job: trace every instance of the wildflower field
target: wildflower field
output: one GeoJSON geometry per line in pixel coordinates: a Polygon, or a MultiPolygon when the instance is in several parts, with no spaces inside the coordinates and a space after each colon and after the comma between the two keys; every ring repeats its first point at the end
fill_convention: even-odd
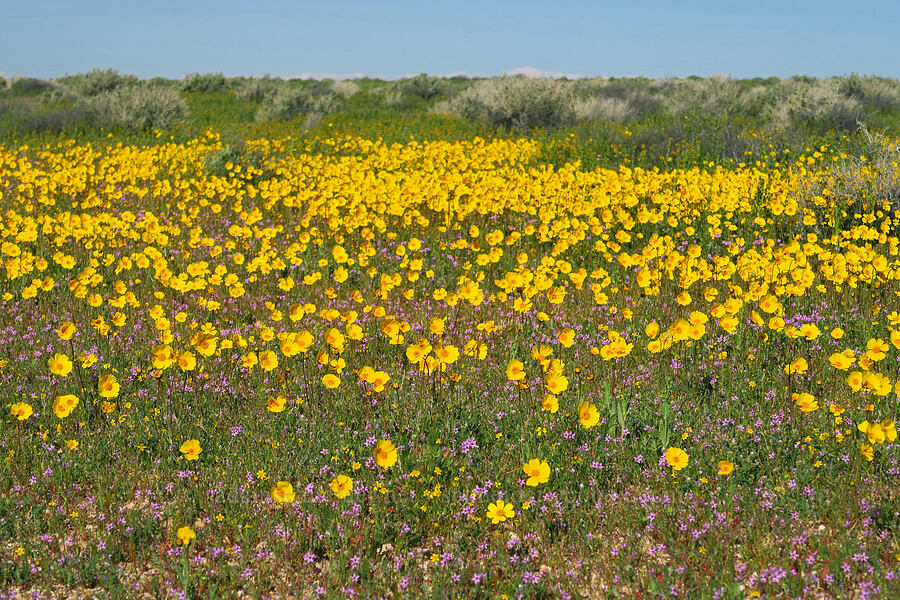
{"type": "MultiPolygon", "coordinates": [[[[243,152],[256,160],[209,166],[226,144],[218,133],[115,139],[32,138],[0,145],[0,587],[0,598],[225,598],[881,598],[900,597],[900,454],[896,425],[900,395],[900,217],[897,161],[855,160],[838,143],[754,155],[743,162],[603,168],[579,160],[547,162],[547,148],[575,148],[577,137],[487,136],[393,142],[328,129],[312,137],[270,136],[247,140],[243,152]]],[[[878,139],[883,156],[897,156],[895,141],[878,139]]]]}

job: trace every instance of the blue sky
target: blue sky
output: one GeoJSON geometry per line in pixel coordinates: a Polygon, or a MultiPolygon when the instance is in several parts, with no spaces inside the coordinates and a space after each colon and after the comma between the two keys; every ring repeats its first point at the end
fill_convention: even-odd
{"type": "Polygon", "coordinates": [[[335,77],[368,76],[394,78],[416,73],[494,75],[525,67],[576,76],[677,76],[722,74],[736,77],[845,74],[853,72],[900,77],[900,3],[892,1],[687,1],[521,1],[392,2],[329,0],[322,2],[195,0],[139,2],[128,0],[0,0],[0,74],[50,78],[107,67],[142,77],[161,76],[177,79],[191,72],[294,77],[314,74],[335,77]]]}

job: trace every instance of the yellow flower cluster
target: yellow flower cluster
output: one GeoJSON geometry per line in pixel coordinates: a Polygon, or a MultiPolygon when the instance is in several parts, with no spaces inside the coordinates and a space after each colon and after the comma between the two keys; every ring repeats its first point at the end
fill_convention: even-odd
{"type": "MultiPolygon", "coordinates": [[[[214,133],[181,144],[95,147],[67,142],[29,151],[0,147],[0,187],[4,211],[0,223],[0,274],[5,280],[3,302],[74,307],[56,326],[52,353],[41,359],[53,386],[52,413],[62,420],[99,397],[104,414],[116,411],[115,399],[133,394],[134,379],[203,381],[232,367],[243,376],[265,378],[272,389],[258,402],[260,412],[274,418],[303,404],[289,388],[300,380],[332,400],[355,384],[371,399],[385,398],[415,375],[436,385],[458,382],[484,368],[517,391],[535,389],[541,409],[593,428],[603,419],[591,371],[666,357],[669,364],[702,359],[707,347],[744,335],[764,343],[773,338],[792,350],[777,363],[779,401],[812,419],[829,400],[821,381],[836,382],[852,399],[850,416],[871,447],[895,441],[895,425],[873,401],[900,392],[895,355],[900,346],[900,316],[895,309],[900,271],[899,211],[889,203],[802,193],[804,180],[828,181],[827,172],[808,160],[771,169],[751,166],[658,170],[536,166],[537,142],[505,140],[390,144],[354,138],[325,139],[318,151],[296,151],[284,140],[250,142],[266,158],[265,168],[231,169],[226,177],[205,172],[204,160],[223,146],[214,133]],[[868,298],[871,324],[846,341],[841,327],[792,313],[800,301],[825,305],[846,296],[868,298]],[[141,346],[101,364],[91,347],[118,348],[129,335],[141,346]],[[407,362],[381,360],[400,352],[407,362]]],[[[388,469],[399,461],[396,446],[383,439],[373,452],[378,466],[388,469]]],[[[547,464],[531,461],[525,471],[533,485],[547,481],[547,464]]],[[[689,465],[685,451],[669,447],[665,459],[677,471],[689,465]]],[[[188,438],[179,448],[186,461],[200,460],[200,441],[188,438]]],[[[8,406],[17,421],[27,421],[36,412],[28,402],[8,406]]],[[[711,360],[738,360],[725,342],[711,360]]],[[[349,483],[335,480],[335,495],[349,493],[349,483]]],[[[285,503],[293,492],[284,487],[272,496],[285,503]]],[[[500,502],[496,519],[509,514],[500,502]]]]}

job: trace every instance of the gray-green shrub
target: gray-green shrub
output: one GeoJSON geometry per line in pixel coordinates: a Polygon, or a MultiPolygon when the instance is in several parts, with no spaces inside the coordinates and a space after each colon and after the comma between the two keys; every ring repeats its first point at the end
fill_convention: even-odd
{"type": "Polygon", "coordinates": [[[865,119],[864,107],[859,100],[842,94],[840,83],[837,79],[818,79],[802,77],[794,77],[781,83],[774,91],[774,97],[767,98],[764,112],[768,114],[770,123],[774,128],[783,130],[788,128],[805,126],[810,129],[820,131],[836,130],[841,131],[851,131],[856,129],[859,123],[865,119]]]}
{"type": "Polygon", "coordinates": [[[15,133],[22,134],[49,131],[56,132],[76,129],[95,128],[103,124],[98,122],[96,113],[85,103],[79,103],[63,106],[51,111],[44,110],[40,104],[11,99],[0,99],[0,134],[15,133]]]}
{"type": "Polygon", "coordinates": [[[207,73],[205,74],[193,73],[186,76],[181,83],[181,90],[187,92],[220,92],[227,90],[227,81],[222,73],[207,73]]]}
{"type": "Polygon", "coordinates": [[[47,91],[54,89],[54,85],[51,82],[34,78],[22,77],[12,79],[8,90],[10,95],[15,96],[37,96],[47,91]]]}
{"type": "Polygon", "coordinates": [[[302,114],[307,115],[312,113],[321,114],[330,114],[340,109],[341,103],[339,96],[332,92],[316,95],[311,94],[307,89],[287,88],[281,90],[276,94],[266,99],[260,107],[257,113],[257,120],[262,122],[284,120],[290,120],[302,114]]]}
{"type": "MultiPolygon", "coordinates": [[[[863,213],[874,205],[881,205],[887,213],[900,202],[900,144],[888,140],[881,134],[871,134],[863,124],[858,127],[866,141],[862,156],[849,154],[823,172],[810,172],[805,179],[800,179],[794,194],[800,205],[813,211],[817,219],[817,229],[820,235],[828,236],[844,228],[856,213],[863,213]],[[827,198],[828,202],[815,202],[817,198],[827,198]]],[[[900,233],[900,227],[894,225],[888,234],[893,235],[900,233]]]]}
{"type": "Polygon", "coordinates": [[[413,77],[401,80],[396,82],[396,86],[399,91],[404,94],[421,98],[427,101],[444,94],[448,86],[441,78],[423,73],[413,77]]]}
{"type": "Polygon", "coordinates": [[[103,70],[94,69],[86,73],[66,76],[56,80],[77,94],[87,97],[93,97],[105,92],[109,92],[124,86],[138,84],[137,77],[130,75],[123,75],[112,69],[103,70]]]}
{"type": "Polygon", "coordinates": [[[50,104],[69,103],[77,101],[79,98],[77,94],[66,87],[60,86],[43,92],[39,97],[42,102],[46,104],[50,104]]]}
{"type": "Polygon", "coordinates": [[[669,93],[673,87],[672,80],[651,80],[643,77],[609,79],[599,78],[576,80],[571,83],[574,92],[580,101],[575,107],[576,113],[583,114],[603,105],[604,112],[609,112],[610,117],[626,113],[626,119],[639,118],[662,111],[665,99],[664,93],[669,93]]]}
{"type": "Polygon", "coordinates": [[[275,78],[275,79],[266,76],[261,78],[253,78],[242,81],[237,88],[235,94],[239,99],[250,102],[260,102],[277,94],[280,90],[285,89],[286,84],[283,80],[275,78]]]}
{"type": "Polygon", "coordinates": [[[865,76],[857,74],[852,74],[838,79],[838,88],[843,95],[849,98],[856,99],[868,109],[883,112],[888,112],[900,110],[900,82],[896,79],[883,78],[874,76],[865,76]]]}
{"type": "Polygon", "coordinates": [[[634,116],[635,112],[627,100],[592,96],[587,98],[579,98],[574,101],[573,108],[576,120],[580,122],[587,121],[610,121],[620,123],[626,122],[634,116]]]}
{"type": "Polygon", "coordinates": [[[450,108],[454,113],[469,118],[481,119],[492,125],[522,130],[538,127],[543,128],[555,128],[571,123],[575,120],[574,99],[573,91],[568,82],[551,79],[528,78],[523,76],[505,77],[481,80],[462,92],[450,102],[450,108]]]}
{"type": "Polygon", "coordinates": [[[154,77],[150,79],[143,82],[144,85],[151,87],[166,87],[174,89],[180,89],[181,83],[180,81],[161,77],[154,77]]]}
{"type": "Polygon", "coordinates": [[[172,127],[188,115],[187,104],[176,90],[165,87],[143,86],[128,86],[98,95],[91,102],[91,106],[98,116],[98,120],[116,126],[121,126],[137,130],[166,129],[172,127]]]}
{"type": "Polygon", "coordinates": [[[692,78],[675,80],[667,92],[665,107],[670,114],[680,115],[695,111],[710,116],[729,115],[727,116],[750,115],[758,110],[757,100],[758,94],[739,81],[728,77],[713,76],[708,78],[692,78]]]}
{"type": "Polygon", "coordinates": [[[360,91],[359,85],[350,80],[339,80],[333,82],[330,87],[330,90],[344,98],[350,98],[360,91]]]}

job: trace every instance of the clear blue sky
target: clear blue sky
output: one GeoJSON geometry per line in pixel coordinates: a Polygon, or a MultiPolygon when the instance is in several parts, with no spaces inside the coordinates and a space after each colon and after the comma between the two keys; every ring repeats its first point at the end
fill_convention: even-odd
{"type": "Polygon", "coordinates": [[[222,72],[228,76],[269,74],[288,78],[308,74],[394,78],[415,73],[493,75],[524,67],[581,76],[677,76],[722,74],[740,77],[804,74],[819,76],[861,73],[900,77],[900,3],[894,1],[790,1],[756,0],[608,2],[596,1],[397,1],[325,0],[321,2],[172,0],[0,0],[0,73],[48,78],[108,67],[143,77],[159,76],[178,78],[193,72],[222,72]]]}

